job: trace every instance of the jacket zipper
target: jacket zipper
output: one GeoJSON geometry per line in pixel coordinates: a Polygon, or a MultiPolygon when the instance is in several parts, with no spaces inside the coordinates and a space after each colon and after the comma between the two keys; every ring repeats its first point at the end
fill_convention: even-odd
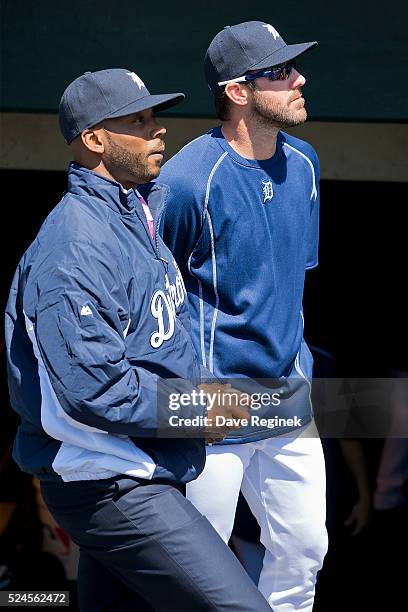
{"type": "Polygon", "coordinates": [[[165,205],[166,196],[165,195],[159,212],[159,215],[155,224],[155,247],[160,259],[167,264],[169,263],[166,259],[161,256],[159,249],[158,239],[159,235],[159,228],[161,219],[164,211],[165,205]]]}
{"type": "Polygon", "coordinates": [[[154,221],[154,238],[151,237],[146,216],[143,210],[143,218],[137,208],[136,213],[143,226],[148,237],[149,242],[153,247],[153,249],[157,258],[162,261],[165,271],[167,271],[167,266],[169,262],[162,256],[159,249],[158,238],[158,230],[159,224],[162,214],[164,207],[164,203],[160,210],[160,213],[157,224],[154,221]]]}

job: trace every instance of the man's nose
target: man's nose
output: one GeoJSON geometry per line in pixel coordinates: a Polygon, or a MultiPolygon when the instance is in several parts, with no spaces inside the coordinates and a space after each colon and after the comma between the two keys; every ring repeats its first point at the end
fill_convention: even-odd
{"type": "Polygon", "coordinates": [[[163,138],[167,131],[165,127],[161,125],[154,119],[153,122],[153,126],[151,130],[151,138],[163,138]]]}
{"type": "Polygon", "coordinates": [[[290,78],[291,80],[291,88],[295,89],[299,87],[303,87],[304,86],[306,82],[306,78],[294,68],[293,67],[290,78]]]}

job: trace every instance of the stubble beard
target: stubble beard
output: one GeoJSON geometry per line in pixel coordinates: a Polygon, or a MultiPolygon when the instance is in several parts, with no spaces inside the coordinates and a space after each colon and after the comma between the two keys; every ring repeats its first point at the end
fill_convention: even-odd
{"type": "Polygon", "coordinates": [[[290,108],[290,103],[299,93],[297,90],[296,95],[292,95],[285,106],[280,102],[274,102],[270,100],[266,101],[264,97],[257,90],[253,90],[253,95],[252,118],[258,123],[264,127],[273,127],[284,128],[293,127],[304,123],[307,118],[307,113],[304,107],[295,111],[290,108]]]}
{"type": "Polygon", "coordinates": [[[106,156],[106,164],[112,176],[121,176],[126,175],[137,184],[147,183],[158,177],[160,170],[160,162],[156,162],[156,168],[153,164],[149,164],[149,153],[135,153],[113,141],[110,135],[107,132],[107,136],[109,143],[109,150],[106,156]]]}

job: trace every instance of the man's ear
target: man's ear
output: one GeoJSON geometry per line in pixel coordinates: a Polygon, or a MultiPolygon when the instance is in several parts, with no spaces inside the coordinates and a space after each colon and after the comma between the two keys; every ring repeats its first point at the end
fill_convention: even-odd
{"type": "Polygon", "coordinates": [[[103,128],[92,127],[85,130],[81,133],[80,137],[84,145],[89,151],[100,154],[104,153],[105,148],[103,135],[103,128]]]}
{"type": "Polygon", "coordinates": [[[233,83],[228,83],[225,87],[225,92],[228,97],[236,104],[241,106],[245,106],[248,102],[248,96],[249,94],[248,89],[241,84],[232,82],[233,83]]]}

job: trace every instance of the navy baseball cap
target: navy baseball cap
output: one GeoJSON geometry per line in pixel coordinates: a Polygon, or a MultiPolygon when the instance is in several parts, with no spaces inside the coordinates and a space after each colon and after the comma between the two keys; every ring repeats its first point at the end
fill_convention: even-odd
{"type": "Polygon", "coordinates": [[[227,26],[214,37],[207,51],[204,62],[206,80],[212,92],[216,93],[221,88],[219,84],[242,76],[250,70],[264,69],[284,63],[297,57],[316,45],[317,41],[287,45],[278,32],[272,25],[259,21],[250,21],[231,26],[227,26]]]}
{"type": "Polygon", "coordinates": [[[59,107],[59,123],[62,134],[68,144],[84,130],[97,124],[105,119],[121,117],[130,114],[152,108],[157,112],[172,107],[185,99],[184,93],[163,94],[151,95],[139,76],[132,71],[120,68],[85,73],[76,79],[67,87],[62,96],[59,107]]]}

